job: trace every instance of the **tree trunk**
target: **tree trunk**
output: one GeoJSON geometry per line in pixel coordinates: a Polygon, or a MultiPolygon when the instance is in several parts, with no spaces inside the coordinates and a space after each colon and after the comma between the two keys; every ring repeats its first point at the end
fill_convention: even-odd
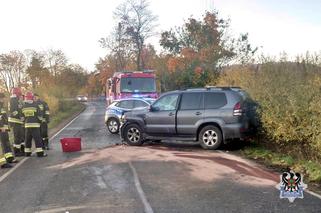
{"type": "Polygon", "coordinates": [[[137,67],[137,71],[141,71],[142,70],[141,63],[141,48],[138,48],[137,57],[136,65],[137,67]]]}

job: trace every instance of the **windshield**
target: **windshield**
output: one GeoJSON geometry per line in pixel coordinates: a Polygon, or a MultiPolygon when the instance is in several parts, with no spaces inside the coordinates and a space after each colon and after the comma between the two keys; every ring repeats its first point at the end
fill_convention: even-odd
{"type": "Polygon", "coordinates": [[[151,103],[155,102],[156,99],[145,99],[145,102],[146,100],[149,104],[153,104],[151,103]]]}
{"type": "Polygon", "coordinates": [[[156,92],[155,78],[135,78],[131,77],[129,78],[122,78],[121,80],[120,91],[123,92],[156,92]]]}

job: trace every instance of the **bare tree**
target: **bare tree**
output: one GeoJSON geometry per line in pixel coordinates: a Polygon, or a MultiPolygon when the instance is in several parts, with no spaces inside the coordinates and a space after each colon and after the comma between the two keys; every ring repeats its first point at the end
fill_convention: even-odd
{"type": "Polygon", "coordinates": [[[45,57],[44,62],[45,60],[45,66],[54,77],[56,77],[66,68],[68,61],[67,57],[66,56],[62,50],[56,50],[50,49],[44,53],[45,57]]]}
{"type": "Polygon", "coordinates": [[[125,30],[126,35],[130,40],[132,44],[134,54],[136,59],[137,70],[143,70],[142,58],[141,57],[145,42],[149,38],[154,35],[154,30],[156,26],[157,16],[153,15],[149,7],[149,2],[146,0],[126,0],[125,2],[119,5],[114,13],[114,15],[120,26],[122,26],[125,30]]]}
{"type": "Polygon", "coordinates": [[[26,62],[26,58],[23,53],[22,53],[18,51],[12,51],[8,53],[0,55],[0,78],[3,83],[8,93],[12,87],[21,86],[24,81],[26,70],[27,65],[26,62]]]}
{"type": "Polygon", "coordinates": [[[115,60],[116,65],[116,69],[117,71],[122,70],[124,69],[130,60],[132,56],[131,47],[131,43],[129,40],[123,25],[120,23],[116,26],[111,34],[108,38],[102,38],[98,41],[100,42],[102,47],[108,49],[115,60]]]}

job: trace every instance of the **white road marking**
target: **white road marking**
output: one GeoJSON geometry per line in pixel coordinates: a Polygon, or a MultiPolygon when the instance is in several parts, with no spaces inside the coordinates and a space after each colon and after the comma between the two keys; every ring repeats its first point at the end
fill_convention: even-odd
{"type": "Polygon", "coordinates": [[[144,192],[142,188],[136,171],[131,162],[129,160],[129,163],[128,163],[132,171],[133,172],[135,185],[142,202],[144,206],[145,212],[146,213],[153,213],[153,210],[151,206],[147,200],[147,199],[144,192]]]}
{"type": "Polygon", "coordinates": [[[321,195],[318,194],[309,190],[303,190],[309,194],[314,196],[320,199],[321,199],[321,195]]]}
{"type": "Polygon", "coordinates": [[[0,183],[12,173],[22,165],[28,158],[25,158],[23,159],[11,169],[0,177],[0,183]]]}
{"type": "MultiPolygon", "coordinates": [[[[17,169],[30,158],[24,158],[11,169],[0,177],[0,184],[3,181],[17,169]]],[[[77,119],[81,114],[81,113],[77,116],[67,124],[55,134],[48,140],[50,140],[54,139],[54,138],[70,125],[71,125],[73,121],[77,119]]]]}

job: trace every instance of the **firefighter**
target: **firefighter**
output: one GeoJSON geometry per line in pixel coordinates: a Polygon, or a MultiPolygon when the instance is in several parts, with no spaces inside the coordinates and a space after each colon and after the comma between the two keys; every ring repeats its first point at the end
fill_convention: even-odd
{"type": "Polygon", "coordinates": [[[24,143],[23,145],[24,138],[23,125],[21,109],[22,107],[22,103],[20,99],[22,94],[21,89],[19,88],[13,88],[11,92],[11,95],[9,105],[9,116],[8,120],[11,127],[13,131],[14,139],[14,143],[13,145],[15,156],[24,156],[24,143]]]}
{"type": "Polygon", "coordinates": [[[9,133],[8,135],[9,130],[7,113],[6,112],[4,108],[4,100],[5,96],[4,93],[0,93],[0,139],[2,150],[4,154],[4,157],[8,163],[16,163],[18,162],[14,157],[11,147],[9,139],[9,133]]]}
{"type": "Polygon", "coordinates": [[[35,101],[38,105],[40,109],[41,110],[43,115],[43,119],[41,125],[41,135],[43,143],[43,149],[45,150],[49,150],[49,146],[48,129],[48,124],[50,120],[49,119],[50,112],[49,111],[49,107],[47,103],[39,98],[39,95],[35,93],[34,95],[35,99],[35,101]]]}
{"type": "Polygon", "coordinates": [[[32,143],[32,139],[34,139],[36,148],[36,151],[37,157],[46,157],[47,155],[44,151],[43,149],[43,145],[41,137],[40,128],[41,123],[43,119],[43,116],[39,107],[37,103],[34,102],[34,97],[32,92],[27,92],[25,96],[25,103],[22,109],[22,114],[25,125],[25,156],[30,157],[32,152],[31,149],[32,143]]]}

